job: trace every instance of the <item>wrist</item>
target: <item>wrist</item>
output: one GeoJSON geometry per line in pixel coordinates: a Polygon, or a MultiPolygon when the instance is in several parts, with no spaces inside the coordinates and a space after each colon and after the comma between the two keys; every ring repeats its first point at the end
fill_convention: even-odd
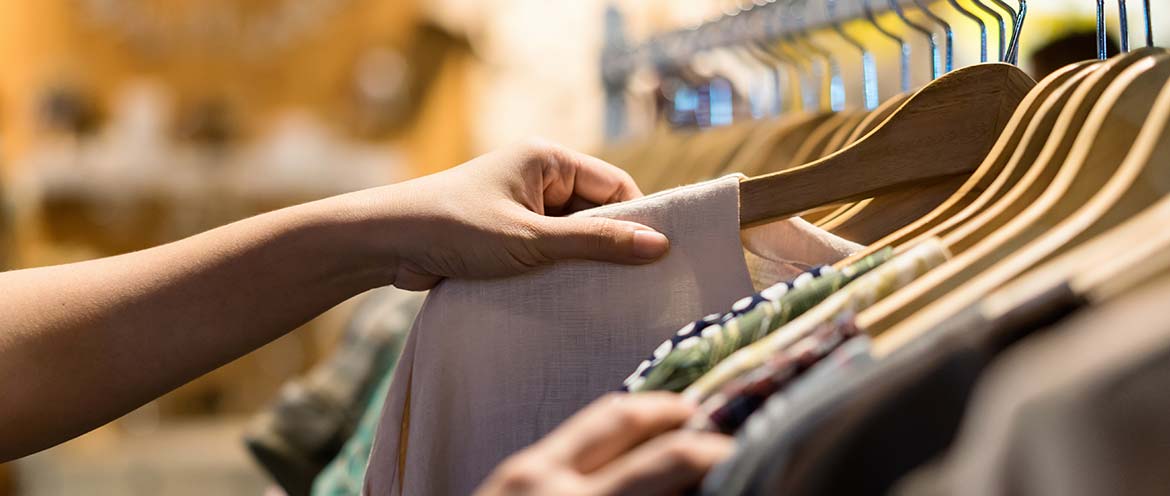
{"type": "Polygon", "coordinates": [[[393,210],[386,199],[390,193],[387,186],[333,197],[295,207],[301,211],[294,216],[301,220],[296,230],[303,233],[302,237],[314,245],[313,251],[317,254],[316,263],[324,264],[331,279],[348,286],[356,286],[361,291],[393,284],[401,257],[396,235],[399,216],[393,210]]]}

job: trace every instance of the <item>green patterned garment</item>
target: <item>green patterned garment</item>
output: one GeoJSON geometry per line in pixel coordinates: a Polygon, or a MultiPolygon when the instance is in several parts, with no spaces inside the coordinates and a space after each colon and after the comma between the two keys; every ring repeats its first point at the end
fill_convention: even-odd
{"type": "Polygon", "coordinates": [[[700,336],[682,342],[663,357],[645,377],[626,386],[631,392],[657,390],[680,392],[723,360],[738,350],[755,342],[812,308],[846,285],[890,259],[893,255],[893,249],[888,247],[839,271],[828,271],[807,283],[796,287],[775,299],[764,299],[752,309],[723,323],[706,328],[700,336]]]}
{"type": "Polygon", "coordinates": [[[393,367],[390,367],[380,381],[370,398],[353,435],[344,445],[338,455],[313,481],[312,496],[361,496],[364,477],[378,423],[381,417],[382,407],[392,381],[393,367]]]}

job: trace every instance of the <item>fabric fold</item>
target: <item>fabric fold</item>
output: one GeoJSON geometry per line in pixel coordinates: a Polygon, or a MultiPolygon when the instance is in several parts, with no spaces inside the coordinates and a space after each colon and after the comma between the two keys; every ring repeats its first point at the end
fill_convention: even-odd
{"type": "Polygon", "coordinates": [[[738,176],[731,176],[577,214],[609,217],[643,223],[669,236],[673,246],[666,258],[647,266],[621,266],[585,261],[562,263],[520,276],[490,281],[446,281],[432,291],[414,324],[388,394],[367,473],[367,494],[469,494],[506,456],[538,440],[573,413],[617,385],[646,350],[694,317],[723,309],[753,288],[744,260],[738,221],[738,176]]]}

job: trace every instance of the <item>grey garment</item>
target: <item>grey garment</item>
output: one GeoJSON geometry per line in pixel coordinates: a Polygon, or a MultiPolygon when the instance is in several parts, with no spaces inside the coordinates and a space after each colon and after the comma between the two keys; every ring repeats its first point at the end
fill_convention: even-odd
{"type": "Polygon", "coordinates": [[[847,386],[851,377],[855,377],[875,363],[870,353],[871,341],[868,336],[858,336],[841,345],[838,349],[810,369],[785,390],[775,394],[749,418],[737,435],[735,452],[731,457],[712,469],[704,479],[701,488],[701,494],[715,496],[751,494],[753,479],[759,471],[774,467],[784,467],[788,453],[784,448],[800,435],[801,425],[839,399],[835,392],[847,386]]]}
{"type": "Polygon", "coordinates": [[[260,464],[287,494],[294,496],[308,494],[317,475],[338,453],[354,431],[370,399],[377,395],[377,386],[395,364],[409,329],[425,298],[425,293],[416,293],[390,288],[382,288],[363,295],[336,348],[326,359],[302,377],[286,383],[271,406],[256,415],[245,433],[245,444],[260,464]]]}
{"type": "Polygon", "coordinates": [[[1170,394],[1170,321],[1165,310],[1170,297],[1170,278],[1101,306],[1007,352],[981,379],[954,448],[936,463],[920,469],[897,485],[894,492],[909,495],[980,495],[1013,494],[1041,495],[1170,494],[1170,394]]]}
{"type": "Polygon", "coordinates": [[[949,447],[964,413],[970,391],[984,368],[1000,351],[1038,327],[1042,327],[1081,307],[1084,302],[1063,283],[1017,304],[1001,315],[993,315],[977,303],[884,359],[842,379],[812,400],[804,400],[797,410],[767,427],[770,439],[761,444],[760,463],[740,469],[748,481],[736,483],[746,488],[745,494],[880,494],[886,492],[897,480],[949,447]]]}

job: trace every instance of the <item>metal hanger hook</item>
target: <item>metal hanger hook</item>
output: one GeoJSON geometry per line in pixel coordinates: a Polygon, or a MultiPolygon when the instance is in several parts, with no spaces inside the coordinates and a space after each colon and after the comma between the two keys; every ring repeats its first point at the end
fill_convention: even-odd
{"type": "Polygon", "coordinates": [[[918,9],[930,20],[941,27],[943,31],[946,45],[944,61],[943,73],[948,73],[953,70],[954,38],[952,29],[950,24],[930,10],[928,6],[921,0],[913,0],[918,9]]]}
{"type": "Polygon", "coordinates": [[[796,73],[795,84],[791,86],[796,90],[798,101],[802,110],[819,109],[819,92],[816,87],[810,89],[814,91],[807,91],[808,81],[815,77],[814,73],[815,62],[805,53],[798,49],[791,52],[786,48],[789,43],[795,44],[794,29],[790,29],[787,24],[790,19],[786,14],[785,9],[787,5],[773,0],[769,0],[768,4],[771,8],[770,19],[764,23],[772,41],[760,43],[760,48],[785,60],[789,61],[796,73]]]}
{"type": "Polygon", "coordinates": [[[1023,28],[1025,24],[1027,15],[1027,0],[1017,0],[1019,8],[1015,22],[1014,30],[1008,50],[1007,62],[1013,64],[1018,65],[1018,60],[1023,28]]]}
{"type": "Polygon", "coordinates": [[[1129,52],[1129,30],[1127,6],[1126,0],[1118,0],[1119,25],[1120,29],[1120,49],[1122,53],[1129,52]]]}
{"type": "Polygon", "coordinates": [[[837,0],[826,0],[826,11],[832,28],[843,40],[860,51],[862,64],[862,90],[864,105],[867,110],[874,110],[878,105],[878,95],[876,65],[872,53],[860,42],[847,33],[836,16],[837,0]]]}
{"type": "Polygon", "coordinates": [[[988,29],[986,24],[980,16],[961,6],[957,0],[947,0],[950,6],[962,15],[976,23],[979,29],[980,35],[980,62],[983,63],[987,62],[988,46],[988,29]]]}
{"type": "Polygon", "coordinates": [[[1143,0],[1144,14],[1144,22],[1146,46],[1152,48],[1154,45],[1152,23],[1150,4],[1150,0],[1143,0]]]}
{"type": "Polygon", "coordinates": [[[1107,37],[1105,13],[1105,4],[1104,0],[1097,0],[1097,24],[1097,55],[1099,60],[1104,60],[1108,57],[1106,41],[1107,37]]]}
{"type": "Polygon", "coordinates": [[[900,20],[913,30],[922,34],[927,38],[931,53],[931,80],[936,79],[941,75],[939,49],[933,33],[931,30],[910,20],[903,9],[899,0],[889,0],[888,2],[900,20]]]}
{"type": "Polygon", "coordinates": [[[985,3],[981,0],[973,0],[974,5],[980,10],[989,15],[995,19],[998,27],[998,37],[999,45],[998,60],[1002,62],[1007,60],[1007,42],[1006,27],[1004,19],[998,11],[985,3]]]}
{"type": "Polygon", "coordinates": [[[901,91],[904,93],[910,91],[910,46],[903,38],[885,28],[878,21],[869,0],[861,0],[862,4],[863,12],[867,21],[882,35],[895,42],[899,45],[900,69],[900,81],[901,91]]]}
{"type": "Polygon", "coordinates": [[[827,73],[818,75],[818,95],[823,91],[824,77],[828,77],[829,102],[829,109],[833,111],[841,111],[844,107],[844,84],[842,79],[839,65],[831,53],[819,46],[813,41],[806,24],[807,0],[788,0],[787,7],[800,9],[799,14],[792,16],[798,27],[793,38],[797,43],[801,43],[813,53],[821,59],[827,73]]]}

